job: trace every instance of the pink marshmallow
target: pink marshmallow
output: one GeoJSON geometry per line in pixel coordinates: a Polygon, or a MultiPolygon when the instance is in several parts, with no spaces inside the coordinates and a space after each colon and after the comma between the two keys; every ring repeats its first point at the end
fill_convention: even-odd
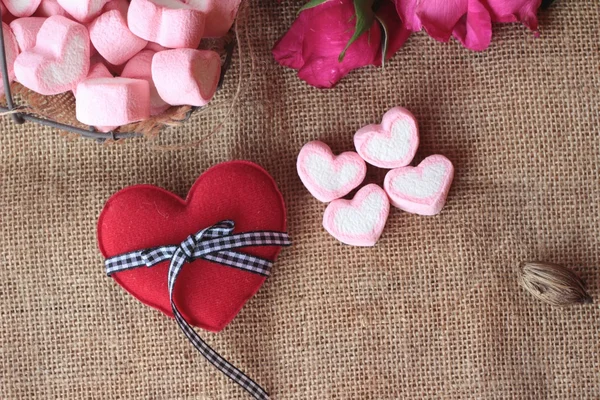
{"type": "MultiPolygon", "coordinates": [[[[6,60],[7,64],[8,76],[9,83],[10,82],[14,81],[15,77],[14,66],[15,60],[19,54],[19,47],[16,39],[12,31],[7,23],[1,22],[2,30],[4,39],[6,60]]],[[[2,76],[2,71],[0,71],[0,97],[4,95],[5,91],[2,76]]]]}
{"type": "Polygon", "coordinates": [[[117,10],[111,10],[99,16],[89,27],[90,37],[92,43],[102,57],[112,64],[117,65],[123,64],[140,51],[147,45],[147,41],[138,37],[131,32],[123,15],[117,10]]]}
{"type": "Polygon", "coordinates": [[[40,4],[41,0],[2,0],[4,4],[10,13],[11,14],[16,17],[28,17],[34,14],[40,4]]]}
{"type": "MultiPolygon", "coordinates": [[[[86,80],[90,79],[99,78],[112,78],[113,76],[106,66],[101,62],[96,62],[91,66],[86,80]]],[[[120,126],[95,126],[96,130],[100,132],[110,132],[118,128],[120,126]]],[[[77,97],[77,86],[73,91],[74,96],[77,97]]]]}
{"type": "Polygon", "coordinates": [[[57,0],[42,0],[38,8],[34,14],[34,16],[39,17],[45,17],[45,18],[56,15],[61,15],[66,17],[72,19],[70,15],[58,4],[57,0]]]}
{"type": "Polygon", "coordinates": [[[369,184],[360,189],[352,200],[345,200],[341,199],[335,200],[329,204],[324,213],[323,226],[332,236],[343,243],[355,246],[374,246],[383,232],[389,213],[390,206],[387,194],[378,186],[374,184],[369,184]]]}
{"type": "Polygon", "coordinates": [[[150,93],[148,81],[143,80],[117,77],[115,78],[95,78],[83,81],[77,86],[76,111],[76,116],[79,121],[85,124],[95,126],[119,126],[149,118],[150,102],[150,93]]]}
{"type": "Polygon", "coordinates": [[[128,21],[129,27],[133,33],[142,38],[170,48],[198,48],[203,35],[206,17],[203,13],[178,0],[132,0],[128,12],[128,21]]]}
{"type": "Polygon", "coordinates": [[[37,35],[42,26],[45,21],[45,18],[37,17],[27,17],[25,18],[19,18],[10,23],[10,27],[14,34],[20,49],[22,52],[35,47],[37,35]]]}
{"type": "Polygon", "coordinates": [[[454,177],[454,168],[451,162],[445,157],[441,155],[434,155],[426,158],[416,167],[402,167],[389,171],[385,178],[384,187],[390,198],[391,203],[396,207],[408,212],[423,215],[437,215],[443,208],[454,177]]]}
{"type": "MultiPolygon", "coordinates": [[[[101,62],[96,62],[91,65],[87,76],[85,80],[97,78],[112,78],[113,76],[106,66],[101,62]]],[[[75,97],[77,97],[77,89],[78,85],[72,90],[75,97]]]]}
{"type": "Polygon", "coordinates": [[[125,66],[120,76],[126,78],[143,79],[149,82],[150,90],[150,115],[152,116],[160,114],[170,108],[170,105],[165,102],[159,95],[152,79],[152,62],[153,58],[156,53],[150,50],[142,50],[142,51],[129,60],[125,66]]]}
{"type": "Polygon", "coordinates": [[[79,22],[88,23],[100,14],[105,5],[109,0],[57,0],[59,5],[79,22]]]}
{"type": "Polygon", "coordinates": [[[26,87],[38,93],[45,95],[55,95],[73,89],[73,87],[87,76],[90,63],[90,46],[88,32],[85,26],[61,16],[53,16],[46,20],[39,31],[37,37],[36,46],[20,54],[15,61],[15,73],[18,81],[26,87]]]}
{"type": "Polygon", "coordinates": [[[383,117],[381,125],[375,124],[366,126],[358,130],[354,137],[354,143],[357,151],[366,162],[372,165],[382,168],[396,168],[408,165],[413,159],[419,145],[419,138],[417,121],[409,111],[401,107],[395,107],[386,112],[383,117]]]}
{"type": "Polygon", "coordinates": [[[367,168],[363,159],[356,152],[346,152],[336,156],[332,152],[330,148],[326,144],[319,141],[312,141],[303,146],[298,156],[297,163],[297,171],[300,178],[304,185],[314,197],[323,202],[329,202],[344,196],[360,185],[366,176],[367,168]]]}
{"type": "Polygon", "coordinates": [[[156,53],[152,63],[152,77],[161,98],[171,105],[181,105],[204,106],[211,100],[217,89],[221,71],[221,61],[219,56],[216,52],[207,50],[175,49],[156,53]]]}
{"type": "Polygon", "coordinates": [[[234,22],[241,2],[241,0],[188,0],[187,3],[193,8],[203,12],[206,14],[206,23],[204,37],[221,37],[227,34],[234,22]]]}

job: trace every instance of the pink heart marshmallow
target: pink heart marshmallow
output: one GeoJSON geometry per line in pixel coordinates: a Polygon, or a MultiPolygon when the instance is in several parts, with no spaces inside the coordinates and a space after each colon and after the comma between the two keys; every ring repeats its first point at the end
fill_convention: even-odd
{"type": "Polygon", "coordinates": [[[130,31],[128,27],[126,17],[118,10],[111,10],[102,14],[89,25],[89,32],[91,42],[101,56],[113,65],[121,65],[125,63],[144,48],[148,42],[140,38],[130,31]]]}
{"type": "Polygon", "coordinates": [[[354,152],[346,152],[339,155],[335,156],[329,147],[325,143],[318,141],[312,141],[303,146],[298,156],[297,163],[297,171],[300,178],[304,185],[314,197],[323,202],[328,202],[343,197],[361,184],[365,177],[367,171],[366,164],[358,154],[354,152]]]}
{"type": "Polygon", "coordinates": [[[171,107],[159,95],[152,78],[152,62],[155,52],[151,50],[142,50],[127,62],[120,76],[126,78],[144,79],[144,80],[148,81],[150,88],[150,116],[159,115],[171,107]]]}
{"type": "Polygon", "coordinates": [[[103,8],[110,0],[57,0],[58,4],[68,13],[78,21],[84,23],[90,22],[100,14],[103,8]]]}
{"type": "Polygon", "coordinates": [[[154,42],[169,48],[187,48],[196,49],[199,45],[204,32],[206,18],[205,14],[191,7],[181,0],[131,0],[128,12],[128,21],[129,27],[134,34],[146,40],[154,42]]]}
{"type": "Polygon", "coordinates": [[[61,16],[57,15],[46,19],[38,33],[35,46],[19,55],[15,62],[15,72],[17,80],[23,85],[31,90],[44,95],[54,95],[71,90],[88,75],[90,63],[90,45],[87,27],[61,16]]]}
{"type": "Polygon", "coordinates": [[[152,79],[161,98],[167,103],[174,106],[180,105],[203,106],[209,103],[216,91],[221,73],[221,60],[219,54],[211,50],[177,49],[157,52],[152,59],[152,79]]]}
{"type": "Polygon", "coordinates": [[[357,151],[366,162],[377,167],[391,169],[406,166],[412,161],[419,145],[419,141],[418,126],[415,117],[407,110],[401,107],[394,107],[384,114],[381,125],[375,124],[366,126],[357,131],[354,137],[354,143],[357,151]]]}
{"type": "Polygon", "coordinates": [[[88,125],[105,127],[125,125],[134,122],[148,119],[150,115],[150,91],[148,82],[144,80],[116,77],[86,79],[77,86],[76,109],[76,116],[79,121],[88,125]]]}
{"type": "Polygon", "coordinates": [[[241,2],[241,0],[187,0],[187,4],[193,8],[201,11],[206,14],[206,23],[204,35],[206,37],[221,37],[227,34],[234,22],[241,2]]]}
{"type": "Polygon", "coordinates": [[[382,233],[388,218],[390,206],[387,194],[378,186],[374,184],[369,184],[360,189],[352,200],[335,200],[329,204],[325,211],[323,222],[324,228],[335,238],[343,243],[355,246],[363,246],[367,247],[375,245],[382,233]]]}
{"type": "Polygon", "coordinates": [[[26,51],[34,47],[36,43],[38,33],[45,21],[45,18],[37,17],[27,17],[16,19],[10,23],[10,27],[13,32],[21,51],[26,51]]]}
{"type": "Polygon", "coordinates": [[[443,208],[454,177],[454,168],[450,160],[441,155],[432,155],[423,160],[417,167],[402,167],[389,171],[385,178],[384,187],[390,198],[392,204],[396,207],[407,212],[422,215],[437,215],[443,208]]]}
{"type": "Polygon", "coordinates": [[[11,14],[16,17],[28,17],[34,14],[41,2],[41,0],[2,0],[4,4],[10,13],[11,14]]]}

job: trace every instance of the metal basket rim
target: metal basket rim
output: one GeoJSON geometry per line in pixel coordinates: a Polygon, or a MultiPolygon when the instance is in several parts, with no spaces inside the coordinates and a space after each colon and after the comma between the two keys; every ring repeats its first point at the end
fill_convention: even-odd
{"type": "MultiPolygon", "coordinates": [[[[104,133],[96,131],[95,128],[90,126],[88,130],[70,125],[60,123],[51,119],[39,117],[31,113],[23,112],[19,112],[18,107],[15,107],[9,80],[3,28],[2,30],[0,26],[0,70],[2,73],[2,79],[5,91],[5,95],[7,107],[0,106],[0,113],[8,113],[13,112],[11,116],[15,124],[23,124],[26,122],[31,122],[69,132],[77,134],[84,138],[93,139],[102,142],[109,140],[113,141],[145,136],[144,134],[136,132],[118,132],[112,131],[104,133]]],[[[224,82],[225,75],[231,64],[235,44],[235,40],[225,46],[226,52],[226,57],[222,67],[217,90],[221,88],[224,82]]],[[[195,111],[202,107],[193,107],[182,121],[187,121],[195,111]]],[[[0,22],[2,18],[2,12],[0,8],[0,22]]]]}

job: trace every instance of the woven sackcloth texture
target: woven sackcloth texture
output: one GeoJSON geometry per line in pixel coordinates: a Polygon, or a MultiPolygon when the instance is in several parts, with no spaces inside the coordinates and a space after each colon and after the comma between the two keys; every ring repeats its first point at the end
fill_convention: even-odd
{"type": "MultiPolygon", "coordinates": [[[[369,67],[352,73],[333,90],[315,90],[275,63],[269,50],[290,24],[302,2],[251,0],[247,25],[240,33],[243,57],[236,56],[224,87],[208,110],[195,114],[187,124],[166,130],[156,140],[138,139],[104,146],[91,141],[61,137],[56,131],[31,125],[13,126],[9,118],[0,119],[0,322],[0,399],[247,399],[247,395],[202,359],[184,337],[174,321],[135,300],[103,273],[103,261],[97,249],[95,230],[100,209],[112,193],[130,184],[155,184],[184,196],[199,174],[213,164],[232,159],[250,159],[264,166],[278,182],[288,205],[290,234],[295,245],[283,251],[268,281],[223,333],[203,335],[217,350],[268,389],[274,399],[600,399],[600,312],[597,304],[561,309],[539,303],[518,285],[518,265],[528,259],[568,264],[587,281],[592,296],[600,301],[600,52],[600,16],[598,0],[560,1],[540,15],[540,40],[520,24],[496,26],[492,46],[483,53],[470,52],[456,43],[440,44],[422,33],[413,35],[384,70],[369,67]],[[417,159],[439,152],[454,161],[457,173],[446,209],[438,217],[420,217],[394,210],[376,248],[354,248],[337,243],[320,225],[325,205],[312,198],[296,176],[295,159],[302,144],[317,138],[329,143],[336,152],[352,149],[352,133],[365,124],[377,122],[386,110],[397,104],[409,108],[420,122],[422,142],[417,159]],[[241,76],[243,92],[228,115],[241,76]],[[200,144],[194,143],[210,133],[227,116],[220,130],[200,144]],[[168,144],[184,149],[167,151],[168,144]]],[[[381,183],[385,172],[371,169],[368,180],[381,183]]]]}

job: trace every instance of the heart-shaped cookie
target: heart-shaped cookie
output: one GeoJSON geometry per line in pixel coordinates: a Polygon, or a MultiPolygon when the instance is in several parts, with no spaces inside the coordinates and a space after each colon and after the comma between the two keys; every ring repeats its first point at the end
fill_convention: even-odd
{"type": "Polygon", "coordinates": [[[407,110],[401,107],[395,107],[386,112],[382,119],[382,123],[365,126],[357,131],[354,137],[354,144],[359,155],[369,164],[382,168],[396,168],[405,166],[410,164],[416,152],[419,145],[419,141],[418,126],[415,117],[407,110]]]}
{"type": "Polygon", "coordinates": [[[331,202],[326,209],[324,216],[323,223],[324,228],[335,238],[340,241],[347,244],[357,246],[374,246],[381,235],[385,226],[389,213],[390,206],[387,194],[378,186],[374,184],[369,184],[360,189],[352,200],[345,200],[341,199],[331,202]]]}
{"type": "Polygon", "coordinates": [[[45,95],[53,95],[72,90],[78,82],[82,81],[88,75],[90,64],[90,44],[88,31],[86,27],[62,16],[57,15],[49,18],[45,21],[38,33],[35,47],[21,53],[16,59],[14,66],[16,77],[19,83],[36,92],[45,95]]]}
{"type": "Polygon", "coordinates": [[[328,202],[343,197],[359,185],[364,179],[366,175],[366,164],[357,153],[351,152],[346,152],[336,156],[332,152],[330,148],[326,144],[319,141],[313,141],[304,145],[298,156],[297,163],[297,170],[300,178],[305,186],[315,198],[323,202],[328,202]]]}
{"type": "Polygon", "coordinates": [[[417,167],[403,167],[389,171],[385,178],[384,187],[390,198],[392,204],[396,207],[408,212],[423,215],[434,215],[439,213],[443,208],[454,177],[454,168],[451,162],[445,157],[441,155],[432,155],[423,160],[417,167]]]}
{"type": "MultiPolygon", "coordinates": [[[[286,212],[282,196],[270,175],[258,165],[244,161],[232,161],[215,166],[205,172],[194,184],[185,200],[172,193],[158,187],[147,185],[132,186],[114,194],[106,204],[99,218],[98,227],[99,248],[105,259],[129,252],[164,245],[179,244],[189,236],[222,220],[234,220],[237,232],[262,231],[286,231],[286,212]]],[[[174,292],[175,304],[190,324],[212,331],[220,331],[234,318],[243,306],[259,289],[265,280],[264,276],[213,263],[200,259],[187,264],[181,271],[174,292]]],[[[167,284],[169,262],[165,261],[151,268],[138,268],[112,274],[117,283],[142,302],[172,317],[167,284]]],[[[244,248],[243,252],[274,261],[280,250],[278,246],[244,248]]]]}

